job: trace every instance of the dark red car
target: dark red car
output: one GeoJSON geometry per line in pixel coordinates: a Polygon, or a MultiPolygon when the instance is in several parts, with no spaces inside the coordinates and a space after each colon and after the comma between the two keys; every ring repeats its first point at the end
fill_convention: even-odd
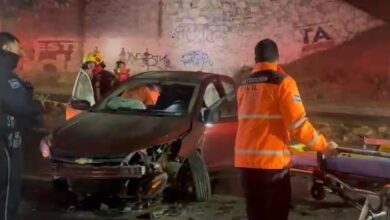
{"type": "Polygon", "coordinates": [[[211,192],[209,171],[233,166],[235,132],[237,124],[235,92],[236,86],[232,78],[227,76],[201,72],[159,71],[138,74],[115,89],[111,93],[95,104],[94,96],[87,77],[80,75],[76,82],[71,103],[72,108],[84,111],[69,120],[41,142],[42,155],[50,159],[52,166],[52,175],[57,179],[66,180],[72,190],[81,193],[92,193],[91,182],[102,184],[102,188],[116,189],[123,196],[135,195],[140,198],[150,198],[158,194],[168,185],[184,189],[189,192],[199,201],[204,201],[210,198],[211,192]],[[159,94],[157,101],[154,105],[146,105],[124,96],[127,91],[138,87],[158,88],[159,94]]]}

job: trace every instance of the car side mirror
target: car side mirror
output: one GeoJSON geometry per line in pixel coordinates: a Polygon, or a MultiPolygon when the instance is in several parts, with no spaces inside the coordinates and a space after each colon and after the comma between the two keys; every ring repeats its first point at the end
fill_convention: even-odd
{"type": "Polygon", "coordinates": [[[71,99],[70,104],[73,109],[81,110],[83,111],[85,110],[89,110],[91,108],[91,104],[88,101],[84,100],[72,100],[71,99]]]}
{"type": "Polygon", "coordinates": [[[203,122],[210,123],[214,123],[219,121],[221,117],[221,112],[218,110],[212,110],[207,108],[207,109],[204,110],[202,116],[203,122]]]}

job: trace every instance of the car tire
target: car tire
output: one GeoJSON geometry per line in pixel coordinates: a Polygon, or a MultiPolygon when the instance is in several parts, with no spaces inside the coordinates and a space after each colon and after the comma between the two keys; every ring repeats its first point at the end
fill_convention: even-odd
{"type": "Polygon", "coordinates": [[[179,179],[178,183],[180,184],[179,187],[183,188],[188,193],[191,198],[199,202],[208,201],[211,197],[211,186],[209,174],[206,166],[199,152],[194,152],[186,159],[181,168],[178,174],[179,179]]]}
{"type": "Polygon", "coordinates": [[[326,193],[323,185],[316,183],[314,183],[310,190],[310,193],[312,197],[313,198],[318,201],[319,201],[323,200],[326,196],[326,193]]]}

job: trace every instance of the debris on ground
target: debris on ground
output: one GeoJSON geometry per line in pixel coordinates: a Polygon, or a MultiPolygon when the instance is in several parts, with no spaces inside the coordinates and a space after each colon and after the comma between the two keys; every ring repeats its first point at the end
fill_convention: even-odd
{"type": "Polygon", "coordinates": [[[178,216],[183,212],[183,208],[182,204],[174,204],[176,205],[171,205],[168,210],[168,215],[172,217],[178,216]]]}
{"type": "Polygon", "coordinates": [[[184,209],[182,205],[183,204],[177,204],[168,206],[161,204],[159,204],[155,207],[149,210],[146,210],[146,213],[142,213],[137,216],[137,219],[156,219],[164,217],[177,217],[185,213],[184,209]]]}
{"type": "Polygon", "coordinates": [[[102,203],[100,205],[100,209],[99,207],[100,211],[107,211],[111,208],[106,204],[102,203]]]}
{"type": "Polygon", "coordinates": [[[223,203],[222,206],[219,207],[216,214],[219,215],[230,214],[234,211],[233,210],[235,203],[227,202],[228,203],[223,203]]]}
{"type": "Polygon", "coordinates": [[[77,208],[73,205],[71,206],[69,206],[66,212],[69,213],[70,212],[74,212],[76,209],[77,208]]]}
{"type": "Polygon", "coordinates": [[[126,205],[124,209],[121,211],[124,213],[128,213],[132,211],[133,211],[133,210],[132,206],[130,206],[126,205]]]}

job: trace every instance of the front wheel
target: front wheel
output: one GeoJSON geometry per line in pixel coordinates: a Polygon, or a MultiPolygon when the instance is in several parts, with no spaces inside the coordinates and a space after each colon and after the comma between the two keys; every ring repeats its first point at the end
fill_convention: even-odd
{"type": "Polygon", "coordinates": [[[209,174],[206,166],[199,152],[194,152],[187,158],[180,169],[177,177],[178,181],[177,182],[180,188],[184,190],[193,199],[200,202],[208,201],[211,197],[211,187],[209,174]]]}

